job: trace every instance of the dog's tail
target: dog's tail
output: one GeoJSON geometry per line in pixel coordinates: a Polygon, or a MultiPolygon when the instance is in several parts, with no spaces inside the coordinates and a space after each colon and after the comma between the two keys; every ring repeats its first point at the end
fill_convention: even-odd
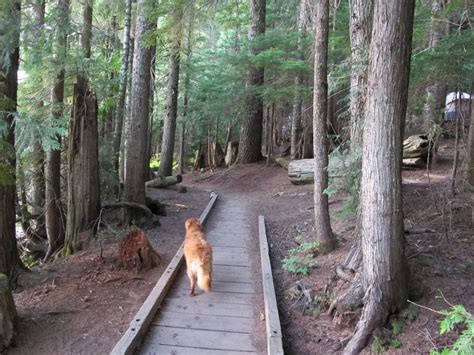
{"type": "Polygon", "coordinates": [[[205,272],[203,266],[200,266],[197,271],[197,281],[198,287],[208,293],[211,288],[211,276],[210,272],[205,272]]]}

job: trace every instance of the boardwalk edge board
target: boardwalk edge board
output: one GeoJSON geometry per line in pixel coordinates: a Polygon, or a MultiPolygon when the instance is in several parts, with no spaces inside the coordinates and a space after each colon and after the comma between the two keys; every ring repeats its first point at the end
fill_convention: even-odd
{"type": "Polygon", "coordinates": [[[278,310],[270,261],[267,237],[265,226],[265,221],[263,216],[258,217],[260,247],[261,255],[261,261],[263,285],[264,301],[267,338],[267,349],[269,355],[283,355],[282,336],[278,310]]]}
{"type": "MultiPolygon", "coordinates": [[[[137,312],[125,333],[113,349],[110,354],[115,355],[126,355],[133,354],[138,347],[148,328],[151,324],[166,295],[168,290],[176,277],[184,260],[183,248],[184,242],[183,242],[158,281],[143,304],[137,312]]],[[[208,216],[218,197],[216,192],[210,193],[210,200],[199,218],[200,223],[204,224],[208,216]]]]}

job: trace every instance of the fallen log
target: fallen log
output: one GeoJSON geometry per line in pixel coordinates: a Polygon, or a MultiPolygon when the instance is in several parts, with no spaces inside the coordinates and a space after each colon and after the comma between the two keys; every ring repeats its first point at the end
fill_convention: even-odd
{"type": "Polygon", "coordinates": [[[410,169],[423,168],[427,165],[426,164],[425,162],[422,158],[418,157],[415,157],[417,158],[407,158],[402,160],[403,167],[410,169]]]}
{"type": "Polygon", "coordinates": [[[177,175],[175,176],[157,177],[145,183],[146,188],[147,187],[156,188],[164,188],[182,182],[182,175],[177,175]]]}
{"type": "Polygon", "coordinates": [[[0,354],[6,349],[13,343],[15,330],[16,320],[17,316],[13,298],[8,284],[8,279],[5,275],[0,273],[0,354]]]}
{"type": "Polygon", "coordinates": [[[283,158],[279,158],[275,159],[275,161],[278,165],[287,170],[289,166],[290,160],[283,158]]]}
{"type": "Polygon", "coordinates": [[[102,209],[130,208],[138,212],[137,218],[134,218],[134,221],[129,221],[139,226],[156,225],[160,225],[159,221],[158,216],[154,215],[150,209],[146,206],[142,204],[132,202],[124,201],[119,201],[121,202],[107,203],[102,205],[102,209]]]}

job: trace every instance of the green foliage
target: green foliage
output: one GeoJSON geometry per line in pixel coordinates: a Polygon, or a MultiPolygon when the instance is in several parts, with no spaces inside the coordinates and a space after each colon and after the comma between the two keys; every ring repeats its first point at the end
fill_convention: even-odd
{"type": "Polygon", "coordinates": [[[313,315],[318,316],[324,311],[322,310],[328,309],[329,306],[334,295],[326,291],[327,292],[322,292],[315,294],[314,299],[314,304],[312,310],[313,315]]]}
{"type": "Polygon", "coordinates": [[[324,191],[329,197],[338,193],[345,193],[349,195],[344,204],[338,213],[339,218],[345,218],[354,215],[357,209],[361,175],[362,150],[358,149],[354,152],[349,152],[349,150],[344,150],[336,149],[329,155],[329,167],[328,165],[329,181],[328,188],[324,191]]]}
{"type": "Polygon", "coordinates": [[[394,336],[398,336],[403,330],[403,324],[399,322],[393,322],[392,325],[392,332],[394,336]]]}
{"type": "Polygon", "coordinates": [[[470,355],[474,353],[474,318],[472,314],[467,311],[463,305],[451,305],[450,309],[441,312],[446,316],[440,323],[440,334],[442,335],[453,331],[458,325],[465,329],[463,329],[456,340],[451,347],[444,348],[442,352],[438,352],[435,350],[431,350],[430,354],[470,355]]]}
{"type": "MultiPolygon", "coordinates": [[[[317,247],[317,242],[302,242],[296,247],[288,251],[288,256],[284,258],[283,263],[283,269],[288,272],[297,274],[308,275],[311,269],[317,266],[317,263],[315,259],[315,254],[317,247]]],[[[297,235],[295,238],[296,241],[301,240],[301,236],[297,235]]]]}
{"type": "Polygon", "coordinates": [[[395,348],[400,348],[402,344],[401,341],[397,338],[392,338],[390,343],[390,347],[395,348]]]}
{"type": "Polygon", "coordinates": [[[419,308],[417,307],[413,304],[409,304],[407,308],[404,309],[401,313],[401,317],[402,317],[407,320],[413,322],[418,316],[419,312],[419,308]]]}

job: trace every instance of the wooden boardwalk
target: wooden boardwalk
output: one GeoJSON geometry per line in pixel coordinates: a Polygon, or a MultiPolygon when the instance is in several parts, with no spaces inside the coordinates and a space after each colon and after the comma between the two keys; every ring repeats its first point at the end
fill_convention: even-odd
{"type": "Polygon", "coordinates": [[[234,200],[220,198],[211,215],[210,212],[216,201],[218,195],[212,192],[210,202],[199,219],[204,222],[210,214],[209,221],[204,226],[205,233],[213,248],[213,275],[211,292],[205,293],[197,289],[196,296],[189,297],[190,289],[184,266],[183,245],[178,251],[142,306],[136,314],[129,327],[112,351],[112,355],[147,354],[171,354],[175,355],[214,354],[232,355],[253,354],[283,355],[281,332],[270,264],[264,219],[256,216],[249,217],[246,204],[238,199],[234,200]],[[262,322],[261,315],[265,313],[265,327],[262,322]]]}
{"type": "Polygon", "coordinates": [[[253,329],[258,318],[255,308],[256,293],[262,293],[255,279],[261,275],[252,275],[249,240],[251,232],[249,222],[242,207],[233,205],[231,201],[220,199],[205,229],[205,233],[213,248],[213,274],[212,291],[206,294],[201,291],[194,297],[189,296],[189,283],[183,267],[148,332],[138,353],[147,354],[257,354],[257,350],[252,340],[253,329]]]}

